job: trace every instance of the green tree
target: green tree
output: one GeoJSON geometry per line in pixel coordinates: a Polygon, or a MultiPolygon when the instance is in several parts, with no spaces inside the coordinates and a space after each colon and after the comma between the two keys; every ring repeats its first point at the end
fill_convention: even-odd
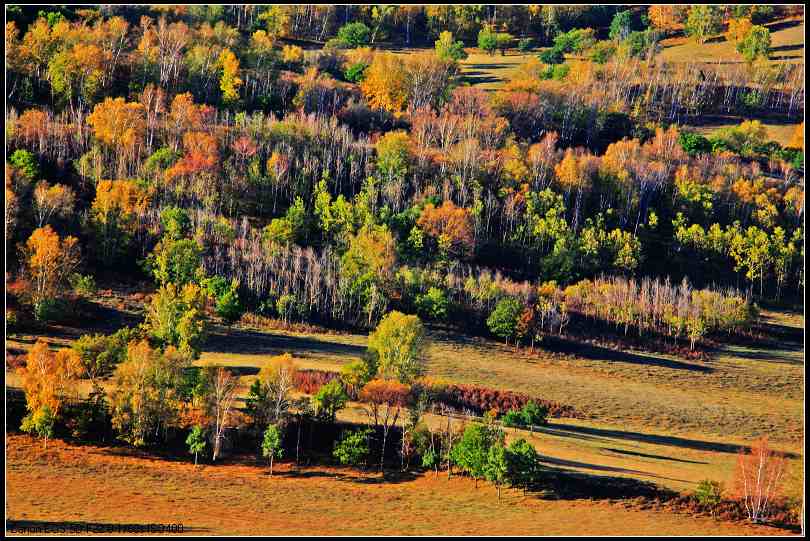
{"type": "Polygon", "coordinates": [[[523,306],[517,299],[510,297],[504,297],[498,303],[486,321],[488,329],[496,336],[503,339],[508,344],[509,339],[515,337],[517,328],[518,321],[523,311],[523,306]]]}
{"type": "Polygon", "coordinates": [[[189,453],[194,455],[194,464],[197,465],[198,461],[198,454],[203,453],[205,449],[206,445],[203,428],[198,425],[194,425],[186,440],[186,444],[189,450],[189,453]]]}
{"type": "Polygon", "coordinates": [[[235,279],[228,281],[223,277],[219,276],[214,277],[203,280],[203,286],[206,290],[209,296],[215,300],[215,312],[220,317],[229,325],[239,320],[244,312],[244,309],[240,301],[238,292],[239,282],[235,279]]]}
{"type": "Polygon", "coordinates": [[[535,448],[523,438],[512,441],[506,451],[507,475],[507,479],[512,486],[523,488],[524,492],[538,481],[539,477],[539,456],[535,448]]]}
{"type": "Polygon", "coordinates": [[[487,459],[484,470],[485,479],[496,485],[499,503],[501,498],[501,487],[508,481],[509,465],[507,458],[507,452],[502,442],[496,444],[491,446],[488,450],[487,459]]]}
{"type": "Polygon", "coordinates": [[[447,318],[449,310],[449,302],[446,292],[436,287],[430,287],[426,293],[418,295],[415,302],[416,308],[419,315],[429,320],[436,321],[442,321],[447,318]]]}
{"type": "Polygon", "coordinates": [[[426,346],[425,339],[425,330],[419,318],[414,315],[407,315],[397,311],[392,311],[383,318],[373,333],[369,336],[368,345],[368,351],[374,360],[380,373],[387,377],[393,377],[404,383],[410,383],[423,374],[425,367],[424,350],[426,346]]]}
{"type": "Polygon", "coordinates": [[[342,42],[353,48],[364,46],[369,44],[371,36],[371,31],[368,26],[361,22],[353,22],[345,25],[340,28],[337,33],[337,39],[342,42]]]}
{"type": "Polygon", "coordinates": [[[452,448],[451,459],[456,465],[475,479],[477,487],[477,480],[486,476],[490,448],[503,443],[503,433],[492,425],[472,424],[467,426],[459,442],[452,448]]]}
{"type": "Polygon", "coordinates": [[[321,386],[317,393],[313,396],[312,400],[316,416],[328,422],[332,423],[335,421],[337,412],[344,408],[349,398],[347,393],[339,379],[334,379],[329,382],[321,386]]]}
{"type": "Polygon", "coordinates": [[[369,428],[342,432],[340,439],[335,444],[333,451],[333,456],[338,460],[340,464],[358,466],[366,462],[369,454],[369,439],[373,431],[369,428]]]}
{"type": "Polygon", "coordinates": [[[189,239],[172,240],[171,238],[164,238],[157,246],[147,262],[157,282],[161,285],[172,283],[180,287],[197,280],[201,273],[200,269],[202,254],[202,248],[195,240],[189,239]]]}
{"type": "Polygon", "coordinates": [[[771,38],[769,29],[760,25],[754,25],[749,30],[743,39],[737,44],[736,49],[749,64],[759,58],[768,59],[771,45],[771,38]]]}
{"type": "Polygon", "coordinates": [[[478,48],[490,54],[494,54],[498,47],[497,33],[493,31],[491,27],[487,25],[479,31],[477,43],[478,43],[478,48]]]}
{"type": "Polygon", "coordinates": [[[632,12],[628,10],[616,12],[611,22],[609,32],[609,38],[618,41],[625,41],[633,30],[632,23],[632,12]]]}
{"type": "Polygon", "coordinates": [[[204,309],[206,296],[196,284],[188,284],[181,289],[171,282],[160,288],[153,296],[146,312],[145,326],[152,338],[162,346],[173,346],[193,359],[199,357],[200,349],[206,335],[206,322],[204,309]]]}
{"type": "Polygon", "coordinates": [[[443,60],[459,61],[467,58],[468,55],[464,49],[464,43],[459,40],[455,40],[451,31],[443,31],[440,35],[439,39],[435,41],[435,48],[437,56],[443,60]]]}
{"type": "Polygon", "coordinates": [[[281,433],[276,425],[269,425],[264,433],[261,448],[262,452],[262,456],[269,459],[270,469],[270,474],[272,477],[274,459],[282,457],[283,453],[281,433]]]}
{"type": "Polygon", "coordinates": [[[711,35],[719,33],[722,27],[722,14],[720,6],[710,5],[694,5],[689,8],[685,25],[685,31],[687,35],[694,38],[700,43],[704,43],[711,35]]]}
{"type": "Polygon", "coordinates": [[[53,436],[56,418],[47,403],[24,417],[20,429],[24,432],[34,434],[43,439],[45,448],[47,448],[48,439],[53,436]]]}

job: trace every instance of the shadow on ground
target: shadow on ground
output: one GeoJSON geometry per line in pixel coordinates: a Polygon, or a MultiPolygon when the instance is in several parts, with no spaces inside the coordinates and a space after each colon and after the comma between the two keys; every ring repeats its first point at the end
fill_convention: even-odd
{"type": "MultiPolygon", "coordinates": [[[[581,437],[617,439],[669,446],[705,451],[728,453],[736,453],[743,449],[750,453],[750,447],[732,444],[691,439],[675,436],[660,435],[573,425],[555,422],[544,427],[538,427],[536,431],[550,435],[566,437],[581,437]]],[[[783,454],[789,458],[798,458],[797,454],[788,452],[783,454]]]]}
{"type": "Polygon", "coordinates": [[[225,332],[218,329],[210,334],[205,346],[206,352],[240,354],[278,355],[287,352],[294,352],[297,357],[330,355],[354,357],[360,357],[366,351],[363,346],[339,343],[303,336],[285,335],[241,329],[232,329],[225,332]]]}

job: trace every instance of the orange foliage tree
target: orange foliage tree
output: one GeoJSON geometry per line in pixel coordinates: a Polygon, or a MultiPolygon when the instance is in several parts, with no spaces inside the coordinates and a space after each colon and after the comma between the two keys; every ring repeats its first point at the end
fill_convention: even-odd
{"type": "Polygon", "coordinates": [[[417,224],[425,233],[436,241],[440,250],[445,253],[458,257],[469,257],[475,250],[475,241],[473,233],[473,221],[469,209],[458,207],[451,201],[445,201],[439,208],[431,204],[426,205],[421,214],[417,224]]]}
{"type": "Polygon", "coordinates": [[[750,520],[754,522],[759,522],[766,518],[770,507],[781,494],[782,483],[786,467],[786,460],[783,454],[774,451],[769,447],[767,437],[763,437],[755,441],[748,453],[742,448],[739,453],[734,478],[734,486],[738,497],[743,504],[750,520]]]}
{"type": "Polygon", "coordinates": [[[79,355],[71,349],[62,349],[56,352],[51,351],[44,340],[38,339],[28,353],[25,366],[18,369],[26,399],[26,406],[29,413],[24,420],[21,428],[25,431],[38,433],[45,438],[45,446],[47,446],[47,438],[52,432],[53,424],[58,417],[65,399],[75,393],[81,365],[79,355]]]}
{"type": "Polygon", "coordinates": [[[95,227],[99,241],[98,248],[102,261],[108,264],[125,248],[129,241],[130,235],[134,232],[137,216],[148,208],[150,198],[148,193],[139,186],[135,181],[119,180],[100,180],[96,189],[96,196],[92,204],[91,210],[92,222],[95,227]]]}
{"type": "Polygon", "coordinates": [[[392,380],[376,379],[369,382],[364,386],[359,395],[360,400],[370,405],[370,413],[374,420],[374,424],[381,427],[383,432],[382,446],[380,457],[380,470],[383,471],[384,465],[384,460],[387,438],[391,428],[396,425],[403,407],[407,406],[410,389],[408,385],[392,380]]]}
{"type": "Polygon", "coordinates": [[[70,235],[62,239],[49,225],[34,231],[27,241],[23,249],[23,254],[27,275],[31,283],[30,298],[35,307],[39,307],[43,302],[58,297],[62,289],[68,282],[68,278],[76,269],[80,262],[78,240],[70,235]]]}
{"type": "Polygon", "coordinates": [[[140,152],[144,137],[146,125],[143,104],[135,102],[129,103],[122,98],[106,98],[103,102],[96,105],[93,111],[87,118],[87,122],[93,129],[96,139],[109,148],[111,152],[118,156],[119,176],[125,176],[128,171],[127,166],[133,163],[140,152]]]}

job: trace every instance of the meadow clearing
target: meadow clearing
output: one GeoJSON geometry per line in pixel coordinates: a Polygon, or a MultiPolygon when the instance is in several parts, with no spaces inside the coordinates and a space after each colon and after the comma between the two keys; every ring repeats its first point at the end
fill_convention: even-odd
{"type": "MultiPolygon", "coordinates": [[[[558,500],[526,496],[515,490],[505,500],[508,512],[493,519],[494,487],[474,488],[470,479],[434,480],[429,472],[394,483],[375,483],[373,474],[321,466],[295,473],[283,459],[280,473],[271,480],[255,456],[233,456],[220,465],[194,469],[190,463],[115,447],[103,448],[58,441],[45,450],[27,436],[13,435],[9,441],[10,487],[27,488],[12,491],[11,516],[14,520],[118,523],[176,509],[213,507],[216,501],[230,501],[228,515],[165,517],[201,529],[199,533],[222,531],[349,534],[367,531],[431,535],[452,524],[452,533],[472,533],[488,520],[492,533],[583,533],[581,523],[569,523],[565,517],[587,515],[594,533],[613,523],[614,533],[768,533],[703,517],[679,516],[633,504],[635,482],[689,495],[704,478],[730,485],[738,450],[757,436],[768,435],[774,446],[790,456],[785,494],[799,499],[803,492],[803,381],[802,316],[796,313],[764,311],[761,318],[779,340],[775,347],[727,346],[705,362],[586,346],[578,353],[513,348],[488,339],[435,328],[429,332],[428,377],[518,391],[572,405],[582,418],[554,418],[536,432],[507,428],[507,440],[523,436],[538,449],[544,468],[604,484],[624,480],[630,484],[600,501],[590,501],[594,496],[558,500]],[[454,500],[443,520],[427,518],[388,523],[370,511],[377,502],[395,502],[413,518],[451,495],[454,500]],[[280,517],[272,512],[274,500],[288,502],[320,500],[325,511],[311,514],[287,502],[280,517]],[[347,504],[368,506],[369,512],[353,509],[352,521],[333,520],[347,504]],[[50,499],[46,509],[32,505],[60,485],[57,506],[50,499]],[[124,495],[141,511],[101,503],[124,495]],[[88,494],[88,506],[76,505],[76,490],[88,494]],[[327,502],[312,496],[330,491],[327,502]],[[66,511],[83,508],[75,517],[66,511]]],[[[289,351],[299,368],[335,370],[364,354],[367,337],[357,334],[301,332],[241,326],[214,327],[197,365],[219,364],[241,374],[241,398],[268,358],[289,351]]],[[[364,405],[352,401],[338,416],[341,421],[364,423],[368,419],[364,405]]],[[[65,346],[87,329],[61,327],[48,338],[53,346],[65,346]]],[[[9,347],[21,353],[33,342],[34,336],[10,336],[9,347]]],[[[106,308],[121,321],[137,315],[113,307],[128,305],[111,301],[106,308]]],[[[426,421],[434,427],[446,421],[431,413],[426,421]]],[[[18,383],[16,374],[7,371],[7,380],[12,388],[18,383]]]]}

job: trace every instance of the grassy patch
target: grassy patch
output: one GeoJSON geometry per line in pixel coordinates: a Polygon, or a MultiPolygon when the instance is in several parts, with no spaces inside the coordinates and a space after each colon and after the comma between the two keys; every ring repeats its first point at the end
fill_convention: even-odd
{"type": "Polygon", "coordinates": [[[155,460],[114,448],[80,447],[54,440],[46,451],[26,436],[10,435],[7,450],[7,514],[10,526],[59,526],[68,522],[110,525],[162,523],[183,523],[186,534],[276,534],[341,535],[368,534],[475,535],[484,532],[495,535],[635,534],[642,535],[756,535],[778,534],[780,530],[717,521],[712,519],[639,508],[633,505],[581,499],[543,499],[514,490],[506,490],[499,504],[494,488],[482,482],[477,490],[470,479],[411,475],[381,483],[378,474],[324,466],[297,470],[282,462],[270,478],[265,467],[249,460],[195,468],[192,463],[155,460]]]}

